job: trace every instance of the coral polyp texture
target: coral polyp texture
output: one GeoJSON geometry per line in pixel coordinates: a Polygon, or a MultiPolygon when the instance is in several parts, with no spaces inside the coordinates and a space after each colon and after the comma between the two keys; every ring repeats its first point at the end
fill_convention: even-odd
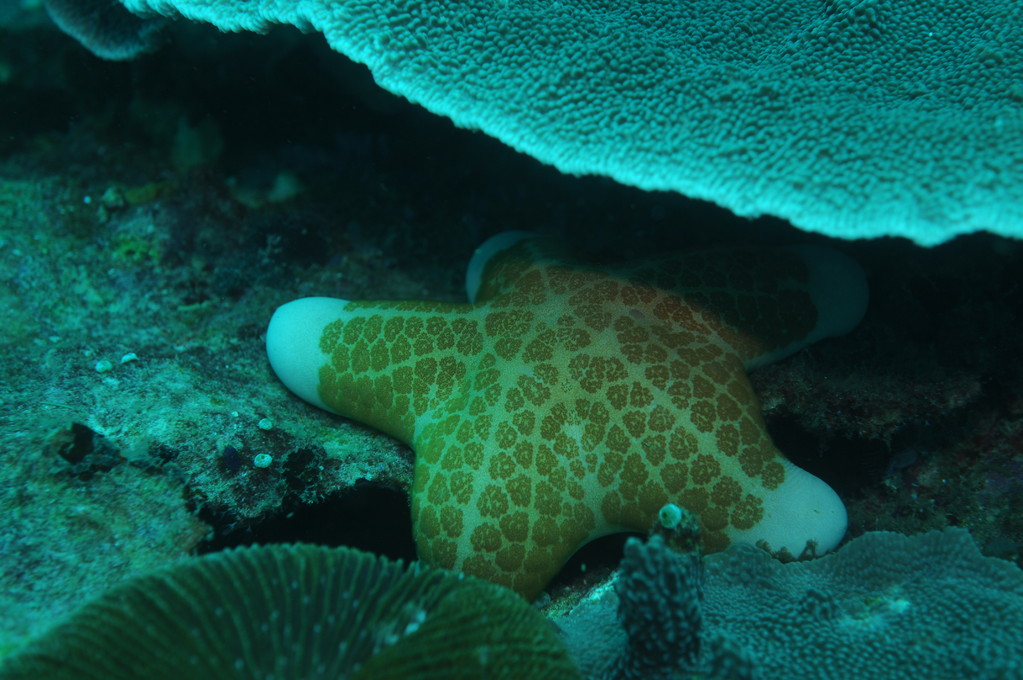
{"type": "Polygon", "coordinates": [[[768,548],[800,554],[809,546],[825,552],[841,541],[847,521],[843,504],[828,485],[784,459],[768,437],[745,369],[790,353],[817,339],[850,330],[865,312],[866,286],[862,270],[846,256],[824,248],[722,249],[667,256],[632,264],[598,268],[573,262],[556,254],[556,243],[512,231],[485,242],[468,266],[469,305],[423,301],[357,301],[307,297],[279,307],[266,333],[270,363],[285,385],[310,403],[379,428],[415,449],[412,512],[415,538],[421,559],[508,585],[529,598],[537,594],[576,549],[596,537],[624,530],[646,530],[669,501],[698,513],[709,549],[721,549],[731,541],[765,542],[768,548]]]}
{"type": "Polygon", "coordinates": [[[646,190],[670,190],[716,203],[742,216],[775,215],[805,229],[841,237],[905,236],[927,246],[979,229],[1017,237],[1023,235],[1023,61],[1023,23],[1012,0],[956,0],[906,3],[889,0],[777,0],[678,2],[674,0],[596,0],[585,2],[458,0],[302,0],[121,0],[128,9],[144,16],[160,14],[209,22],[225,31],[263,31],[278,23],[322,32],[332,48],[368,66],[379,85],[469,129],[478,129],[566,173],[603,175],[646,190]]]}
{"type": "Polygon", "coordinates": [[[585,678],[708,678],[736,680],[822,680],[830,677],[875,680],[987,678],[1012,679],[1023,678],[1023,572],[1012,562],[984,556],[965,529],[951,528],[912,536],[868,531],[822,559],[784,564],[749,546],[737,545],[703,560],[689,552],[674,552],[656,535],[645,545],[632,537],[613,591],[607,583],[594,588],[570,613],[556,620],[585,678]],[[625,663],[638,657],[645,665],[625,663]]]}

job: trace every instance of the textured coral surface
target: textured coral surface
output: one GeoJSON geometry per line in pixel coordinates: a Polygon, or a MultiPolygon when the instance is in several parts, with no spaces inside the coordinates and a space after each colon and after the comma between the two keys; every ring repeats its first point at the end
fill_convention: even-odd
{"type": "Polygon", "coordinates": [[[670,190],[714,202],[744,216],[775,215],[811,231],[845,238],[903,236],[928,246],[983,229],[1010,236],[1023,236],[1023,183],[1017,169],[1023,162],[1023,129],[1021,125],[1023,32],[1017,4],[1007,0],[947,0],[907,4],[891,0],[693,0],[596,0],[580,1],[402,0],[122,0],[132,11],[208,21],[225,31],[264,30],[274,22],[320,31],[333,48],[370,68],[380,85],[470,129],[478,129],[567,173],[601,174],[646,190],[670,190]]]}

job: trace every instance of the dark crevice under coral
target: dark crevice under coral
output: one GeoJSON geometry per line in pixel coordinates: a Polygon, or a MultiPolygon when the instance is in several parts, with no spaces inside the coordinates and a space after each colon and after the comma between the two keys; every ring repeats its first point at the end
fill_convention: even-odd
{"type": "MultiPolygon", "coordinates": [[[[297,505],[228,533],[219,533],[199,546],[199,553],[215,552],[234,546],[301,542],[333,547],[347,546],[408,562],[415,559],[415,548],[412,538],[410,515],[406,496],[395,490],[364,484],[357,485],[342,496],[331,497],[309,505],[297,505]]],[[[202,511],[199,516],[216,530],[223,527],[223,516],[211,511],[202,511]]]]}

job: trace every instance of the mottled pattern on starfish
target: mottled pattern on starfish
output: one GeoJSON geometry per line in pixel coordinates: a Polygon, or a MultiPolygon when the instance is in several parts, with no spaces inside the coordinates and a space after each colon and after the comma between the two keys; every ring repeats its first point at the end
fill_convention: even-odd
{"type": "Polygon", "coordinates": [[[785,460],[768,436],[745,369],[788,354],[817,339],[850,330],[864,313],[866,289],[862,271],[847,257],[822,248],[724,249],[676,254],[633,264],[605,267],[584,266],[557,255],[551,242],[514,232],[496,237],[478,250],[469,272],[470,305],[420,301],[358,301],[309,298],[283,305],[272,319],[267,340],[271,364],[287,386],[313,404],[372,426],[408,443],[416,452],[411,513],[420,558],[508,585],[529,598],[537,594],[579,546],[614,531],[647,531],[666,502],[681,505],[698,514],[708,551],[722,548],[732,541],[764,541],[769,547],[799,554],[810,542],[823,552],[840,542],[847,521],[842,503],[827,484],[785,460]]]}

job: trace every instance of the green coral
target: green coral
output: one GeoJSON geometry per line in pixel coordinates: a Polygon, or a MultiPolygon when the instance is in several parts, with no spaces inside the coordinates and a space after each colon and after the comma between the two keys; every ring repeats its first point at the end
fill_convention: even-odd
{"type": "Polygon", "coordinates": [[[128,581],[81,608],[70,619],[37,638],[0,668],[0,680],[40,678],[77,680],[135,678],[159,679],[326,678],[378,679],[573,678],[579,674],[551,625],[514,593],[484,581],[416,564],[411,567],[355,550],[298,544],[243,548],[210,555],[128,581]]]}

